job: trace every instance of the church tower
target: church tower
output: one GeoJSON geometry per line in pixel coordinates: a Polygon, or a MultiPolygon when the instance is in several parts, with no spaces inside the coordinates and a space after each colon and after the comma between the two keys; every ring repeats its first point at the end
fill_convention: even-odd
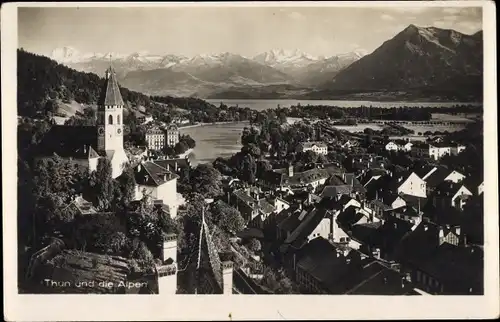
{"type": "Polygon", "coordinates": [[[100,152],[123,149],[123,113],[124,103],[119,89],[114,70],[110,67],[106,72],[106,78],[105,85],[102,91],[98,106],[97,117],[98,145],[98,149],[100,152]]]}
{"type": "Polygon", "coordinates": [[[116,74],[111,66],[106,70],[105,81],[98,103],[97,116],[97,152],[102,156],[106,156],[111,162],[113,169],[113,179],[122,174],[124,164],[129,161],[123,147],[123,114],[124,104],[116,78],[116,74]]]}

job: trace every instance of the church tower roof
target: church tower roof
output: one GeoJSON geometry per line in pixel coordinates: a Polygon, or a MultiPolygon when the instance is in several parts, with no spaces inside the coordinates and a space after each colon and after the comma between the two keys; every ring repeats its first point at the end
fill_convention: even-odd
{"type": "Polygon", "coordinates": [[[119,105],[123,106],[124,104],[116,78],[116,74],[113,68],[110,66],[106,72],[106,78],[105,83],[101,92],[101,95],[98,102],[100,106],[106,106],[119,105]]]}

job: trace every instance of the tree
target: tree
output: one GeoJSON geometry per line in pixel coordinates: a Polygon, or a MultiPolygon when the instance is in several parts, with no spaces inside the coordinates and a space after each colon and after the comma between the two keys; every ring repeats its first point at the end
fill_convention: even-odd
{"type": "Polygon", "coordinates": [[[112,167],[110,161],[106,158],[100,158],[98,162],[97,168],[95,172],[95,186],[96,194],[97,208],[101,211],[105,211],[109,210],[112,204],[114,193],[114,182],[112,178],[112,167]]]}
{"type": "Polygon", "coordinates": [[[251,238],[248,243],[248,247],[251,251],[255,252],[259,252],[261,249],[261,245],[260,241],[254,238],[251,238]]]}
{"type": "Polygon", "coordinates": [[[118,185],[121,192],[122,199],[121,202],[122,205],[127,205],[135,199],[135,194],[136,182],[135,178],[134,171],[131,166],[127,164],[124,169],[117,181],[117,185],[118,185]]]}
{"type": "Polygon", "coordinates": [[[262,178],[267,172],[268,171],[272,170],[272,166],[270,162],[267,160],[258,160],[257,163],[256,175],[258,178],[262,178]]]}
{"type": "Polygon", "coordinates": [[[254,157],[251,157],[253,156],[248,154],[243,157],[243,158],[241,166],[241,179],[251,184],[255,183],[256,179],[257,167],[254,157]]]}
{"type": "Polygon", "coordinates": [[[309,150],[302,154],[301,160],[306,164],[315,163],[318,161],[318,154],[315,152],[311,150],[309,150]]]}
{"type": "Polygon", "coordinates": [[[181,141],[180,141],[175,145],[174,150],[176,155],[177,153],[177,155],[185,153],[189,148],[187,144],[185,142],[181,141]]]}
{"type": "Polygon", "coordinates": [[[219,201],[211,208],[212,219],[215,225],[226,231],[231,233],[235,233],[239,232],[243,230],[245,226],[245,222],[240,212],[236,209],[221,201],[219,201]]]}
{"type": "Polygon", "coordinates": [[[222,194],[222,178],[220,172],[215,169],[212,165],[208,164],[199,164],[192,172],[190,178],[191,187],[193,192],[196,192],[202,195],[206,198],[212,198],[218,196],[222,194]]]}

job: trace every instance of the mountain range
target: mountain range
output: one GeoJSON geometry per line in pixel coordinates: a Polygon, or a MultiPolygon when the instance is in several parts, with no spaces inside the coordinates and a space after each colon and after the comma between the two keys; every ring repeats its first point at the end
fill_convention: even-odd
{"type": "Polygon", "coordinates": [[[325,99],[368,96],[383,92],[405,97],[442,94],[449,99],[458,99],[465,95],[473,99],[482,95],[483,47],[482,31],[469,36],[453,30],[410,25],[369,54],[359,51],[328,57],[317,57],[298,50],[275,49],[250,57],[230,53],[208,54],[189,57],[178,55],[157,55],[141,52],[126,55],[114,53],[81,53],[72,47],[57,48],[52,53],[51,58],[76,70],[95,73],[101,76],[110,62],[110,55],[121,84],[133,90],[154,95],[194,96],[208,98],[260,98],[320,98],[325,99]]]}

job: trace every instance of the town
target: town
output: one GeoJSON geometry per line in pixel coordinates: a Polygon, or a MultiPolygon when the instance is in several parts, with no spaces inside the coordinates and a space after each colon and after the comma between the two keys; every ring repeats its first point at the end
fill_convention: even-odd
{"type": "MultiPolygon", "coordinates": [[[[340,109],[317,106],[298,106],[257,111],[221,104],[218,110],[249,122],[241,134],[241,150],[228,158],[219,157],[211,163],[192,164],[189,153],[197,148],[194,138],[180,134],[180,128],[206,121],[189,115],[130,112],[111,65],[100,88],[97,108],[61,124],[51,112],[41,120],[19,118],[19,216],[20,233],[19,289],[23,293],[222,294],[478,295],[484,292],[483,275],[483,128],[480,107],[458,106],[438,111],[443,115],[461,114],[467,121],[433,120],[431,108],[380,109],[363,106],[339,113],[340,109]],[[441,125],[460,128],[455,131],[410,130],[408,125],[430,128],[441,125]]],[[[230,121],[216,116],[211,122],[230,121]]]]}

